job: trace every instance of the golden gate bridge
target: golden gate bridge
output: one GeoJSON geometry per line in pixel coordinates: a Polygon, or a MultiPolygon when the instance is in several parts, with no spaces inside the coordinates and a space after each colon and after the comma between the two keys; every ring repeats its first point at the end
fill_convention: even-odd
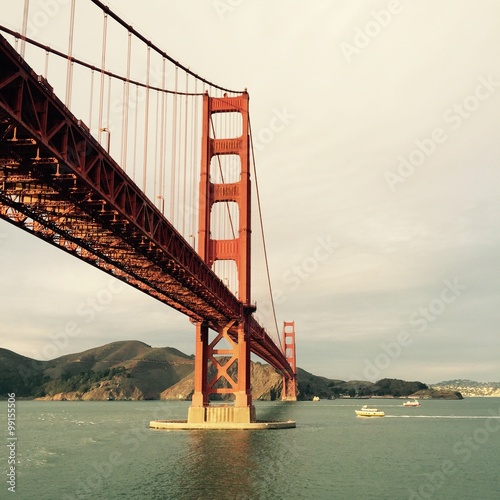
{"type": "Polygon", "coordinates": [[[98,0],[72,1],[64,8],[58,4],[43,10],[26,0],[13,7],[0,26],[0,138],[0,217],[16,226],[123,281],[188,316],[195,327],[195,382],[188,422],[199,425],[207,422],[250,423],[257,421],[251,395],[250,354],[256,354],[283,375],[283,400],[296,400],[295,323],[284,322],[280,338],[272,296],[253,151],[248,93],[218,86],[183,66],[98,0]],[[253,285],[254,269],[264,269],[264,289],[268,295],[264,325],[258,315],[253,285]],[[221,408],[211,403],[211,395],[232,394],[232,406],[221,408]],[[252,218],[252,205],[257,207],[258,218],[252,218]],[[259,252],[255,252],[256,237],[260,238],[259,252]]]}

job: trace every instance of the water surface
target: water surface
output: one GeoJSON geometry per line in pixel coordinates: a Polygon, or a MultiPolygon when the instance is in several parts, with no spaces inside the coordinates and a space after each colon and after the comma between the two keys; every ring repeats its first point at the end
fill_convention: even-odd
{"type": "MultiPolygon", "coordinates": [[[[256,403],[258,419],[297,420],[297,429],[256,431],[165,431],[148,429],[150,419],[183,419],[187,417],[188,402],[59,402],[17,401],[17,475],[15,496],[7,491],[7,460],[6,445],[0,457],[3,478],[0,497],[22,500],[91,499],[209,499],[227,500],[360,499],[368,500],[435,499],[500,499],[500,398],[472,398],[461,401],[423,401],[420,408],[403,408],[400,400],[370,400],[387,413],[384,418],[358,418],[353,411],[367,401],[355,400],[285,403],[278,402],[256,403]]],[[[0,427],[7,443],[7,402],[0,402],[0,427]]]]}

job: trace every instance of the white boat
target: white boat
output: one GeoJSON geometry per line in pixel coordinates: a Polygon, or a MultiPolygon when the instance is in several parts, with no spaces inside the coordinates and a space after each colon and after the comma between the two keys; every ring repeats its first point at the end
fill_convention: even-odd
{"type": "Polygon", "coordinates": [[[409,400],[404,403],[403,404],[404,407],[418,407],[422,405],[416,400],[409,400]]]}
{"type": "Polygon", "coordinates": [[[314,396],[312,400],[312,401],[316,402],[321,400],[320,399],[318,396],[314,396]]]}
{"type": "Polygon", "coordinates": [[[384,411],[379,410],[375,408],[370,408],[366,405],[365,405],[360,409],[362,410],[355,410],[355,412],[357,416],[370,417],[381,417],[385,416],[385,415],[384,411]]]}

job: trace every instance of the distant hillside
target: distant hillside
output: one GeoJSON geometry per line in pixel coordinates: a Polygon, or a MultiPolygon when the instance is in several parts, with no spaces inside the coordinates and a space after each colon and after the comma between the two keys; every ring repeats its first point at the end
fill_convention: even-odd
{"type": "MultiPolygon", "coordinates": [[[[30,397],[54,400],[135,400],[157,399],[174,400],[190,400],[193,394],[194,358],[172,348],[154,348],[140,341],[115,342],[79,353],[66,355],[49,361],[37,361],[0,348],[0,396],[4,396],[9,392],[15,392],[18,397],[30,397]]],[[[346,381],[316,376],[298,368],[298,399],[309,400],[316,396],[325,399],[343,397],[406,397],[418,391],[427,390],[427,386],[419,382],[407,382],[395,379],[383,379],[374,383],[363,381],[346,381]]],[[[256,400],[275,400],[281,397],[282,377],[267,364],[251,362],[252,397],[256,400]]],[[[430,397],[444,397],[435,391],[430,397]]]]}
{"type": "Polygon", "coordinates": [[[330,399],[342,397],[407,397],[418,391],[429,389],[426,385],[420,382],[408,382],[397,379],[382,379],[374,383],[367,381],[346,381],[315,376],[299,368],[298,371],[298,386],[302,399],[311,399],[315,395],[323,399],[330,399]]]}
{"type": "Polygon", "coordinates": [[[434,389],[441,390],[459,391],[464,397],[500,397],[500,382],[488,382],[486,383],[473,381],[466,379],[456,379],[454,380],[444,381],[430,386],[434,389]]]}

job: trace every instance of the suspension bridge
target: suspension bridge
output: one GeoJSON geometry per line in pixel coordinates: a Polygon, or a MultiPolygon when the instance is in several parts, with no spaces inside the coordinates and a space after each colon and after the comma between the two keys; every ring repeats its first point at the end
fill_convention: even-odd
{"type": "Polygon", "coordinates": [[[284,322],[280,335],[273,301],[261,215],[247,91],[228,89],[210,82],[179,63],[100,1],[71,2],[50,11],[25,0],[2,16],[0,43],[0,217],[16,226],[136,288],[187,316],[195,328],[195,387],[187,421],[193,425],[214,422],[250,424],[257,421],[251,395],[250,358],[252,352],[275,368],[283,377],[283,400],[296,400],[295,323],[284,322]],[[232,405],[219,406],[211,402],[214,395],[232,395],[232,405]],[[257,293],[267,295],[265,312],[259,316],[257,293]],[[253,270],[265,270],[258,278],[253,270]],[[252,217],[252,206],[259,216],[252,217]]]}

